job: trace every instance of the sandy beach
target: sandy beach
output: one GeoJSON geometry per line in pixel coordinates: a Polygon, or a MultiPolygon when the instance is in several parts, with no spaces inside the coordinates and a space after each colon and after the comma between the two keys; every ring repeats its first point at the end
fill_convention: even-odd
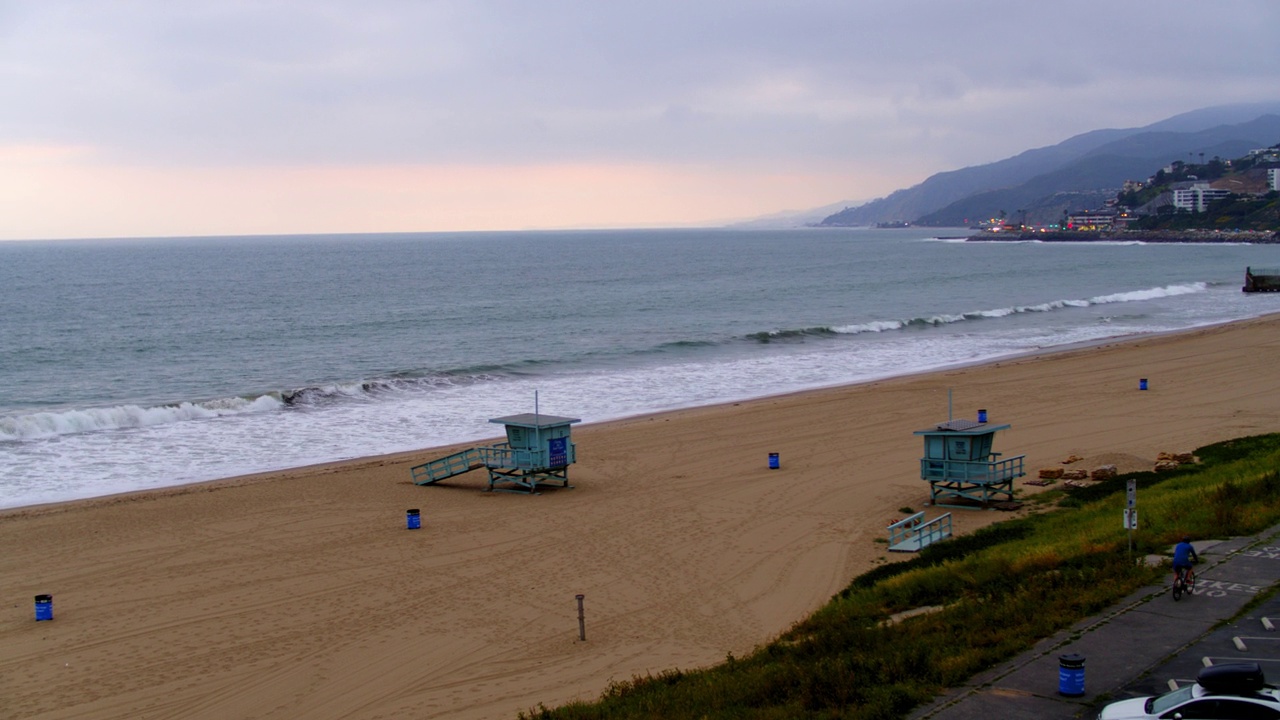
{"type": "MultiPolygon", "coordinates": [[[[434,488],[412,485],[409,467],[449,452],[432,449],[157,491],[0,512],[0,718],[508,718],[535,705],[594,698],[612,681],[673,667],[692,668],[748,652],[808,614],[887,554],[879,539],[904,506],[927,510],[928,484],[918,478],[922,442],[911,433],[947,419],[949,390],[954,417],[975,417],[979,408],[1012,428],[996,435],[996,452],[1025,455],[1029,477],[1073,454],[1086,458],[1075,467],[1149,468],[1160,451],[1180,452],[1238,436],[1280,431],[1280,315],[1171,335],[1143,337],[935,373],[573,428],[580,461],[570,469],[573,488],[532,496],[487,492],[483,471],[462,475],[434,488]],[[33,597],[53,594],[55,620],[34,622],[33,597]],[[586,641],[579,641],[575,594],[584,594],[586,641]],[[421,508],[422,530],[405,530],[405,510],[421,508]],[[770,452],[779,452],[781,468],[768,469],[770,452]]],[[[957,533],[1011,516],[992,510],[955,510],[957,533]]]]}

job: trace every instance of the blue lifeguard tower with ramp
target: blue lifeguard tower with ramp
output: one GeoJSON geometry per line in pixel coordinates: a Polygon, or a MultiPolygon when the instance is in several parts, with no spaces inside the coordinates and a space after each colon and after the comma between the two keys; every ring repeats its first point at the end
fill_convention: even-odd
{"type": "Polygon", "coordinates": [[[482,468],[488,469],[489,489],[535,494],[543,485],[572,488],[568,481],[568,466],[576,462],[576,448],[571,439],[570,426],[581,419],[540,414],[535,412],[490,419],[491,423],[504,424],[506,431],[506,443],[469,448],[412,468],[413,482],[418,485],[430,485],[451,477],[482,468]]]}
{"type": "Polygon", "coordinates": [[[1013,480],[1024,475],[1024,455],[1002,459],[1001,454],[992,451],[994,434],[1012,426],[987,423],[986,410],[980,410],[978,420],[954,419],[913,433],[924,438],[924,455],[920,460],[921,478],[930,483],[930,503],[934,505],[951,505],[957,507],[990,507],[994,504],[1013,501],[1013,480]]]}

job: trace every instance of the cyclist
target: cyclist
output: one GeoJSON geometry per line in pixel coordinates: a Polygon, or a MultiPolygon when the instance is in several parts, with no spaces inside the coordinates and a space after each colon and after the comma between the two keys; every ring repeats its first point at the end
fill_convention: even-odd
{"type": "Polygon", "coordinates": [[[1185,575],[1194,563],[1198,562],[1198,556],[1195,549],[1191,543],[1189,536],[1184,536],[1181,541],[1174,547],[1173,566],[1176,578],[1180,581],[1185,582],[1185,575]]]}

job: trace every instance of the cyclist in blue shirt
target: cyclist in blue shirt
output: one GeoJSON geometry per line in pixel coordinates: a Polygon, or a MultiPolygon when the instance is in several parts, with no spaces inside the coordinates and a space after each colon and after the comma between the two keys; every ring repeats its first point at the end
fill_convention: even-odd
{"type": "Polygon", "coordinates": [[[1195,549],[1191,543],[1189,536],[1184,536],[1181,542],[1174,547],[1173,566],[1176,576],[1180,579],[1182,579],[1186,571],[1191,568],[1192,564],[1198,562],[1198,556],[1195,549]]]}

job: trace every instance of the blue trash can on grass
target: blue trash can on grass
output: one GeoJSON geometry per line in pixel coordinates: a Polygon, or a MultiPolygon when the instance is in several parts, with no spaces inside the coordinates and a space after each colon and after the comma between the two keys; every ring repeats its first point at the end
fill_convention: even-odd
{"type": "Polygon", "coordinates": [[[406,511],[406,517],[407,529],[420,529],[420,513],[419,509],[410,509],[406,511]]]}
{"type": "Polygon", "coordinates": [[[1084,684],[1085,676],[1085,656],[1075,653],[1060,655],[1059,688],[1058,693],[1065,696],[1080,696],[1085,694],[1084,684]]]}
{"type": "Polygon", "coordinates": [[[51,621],[53,618],[53,600],[51,595],[45,594],[35,596],[34,601],[35,617],[36,621],[51,621]]]}

